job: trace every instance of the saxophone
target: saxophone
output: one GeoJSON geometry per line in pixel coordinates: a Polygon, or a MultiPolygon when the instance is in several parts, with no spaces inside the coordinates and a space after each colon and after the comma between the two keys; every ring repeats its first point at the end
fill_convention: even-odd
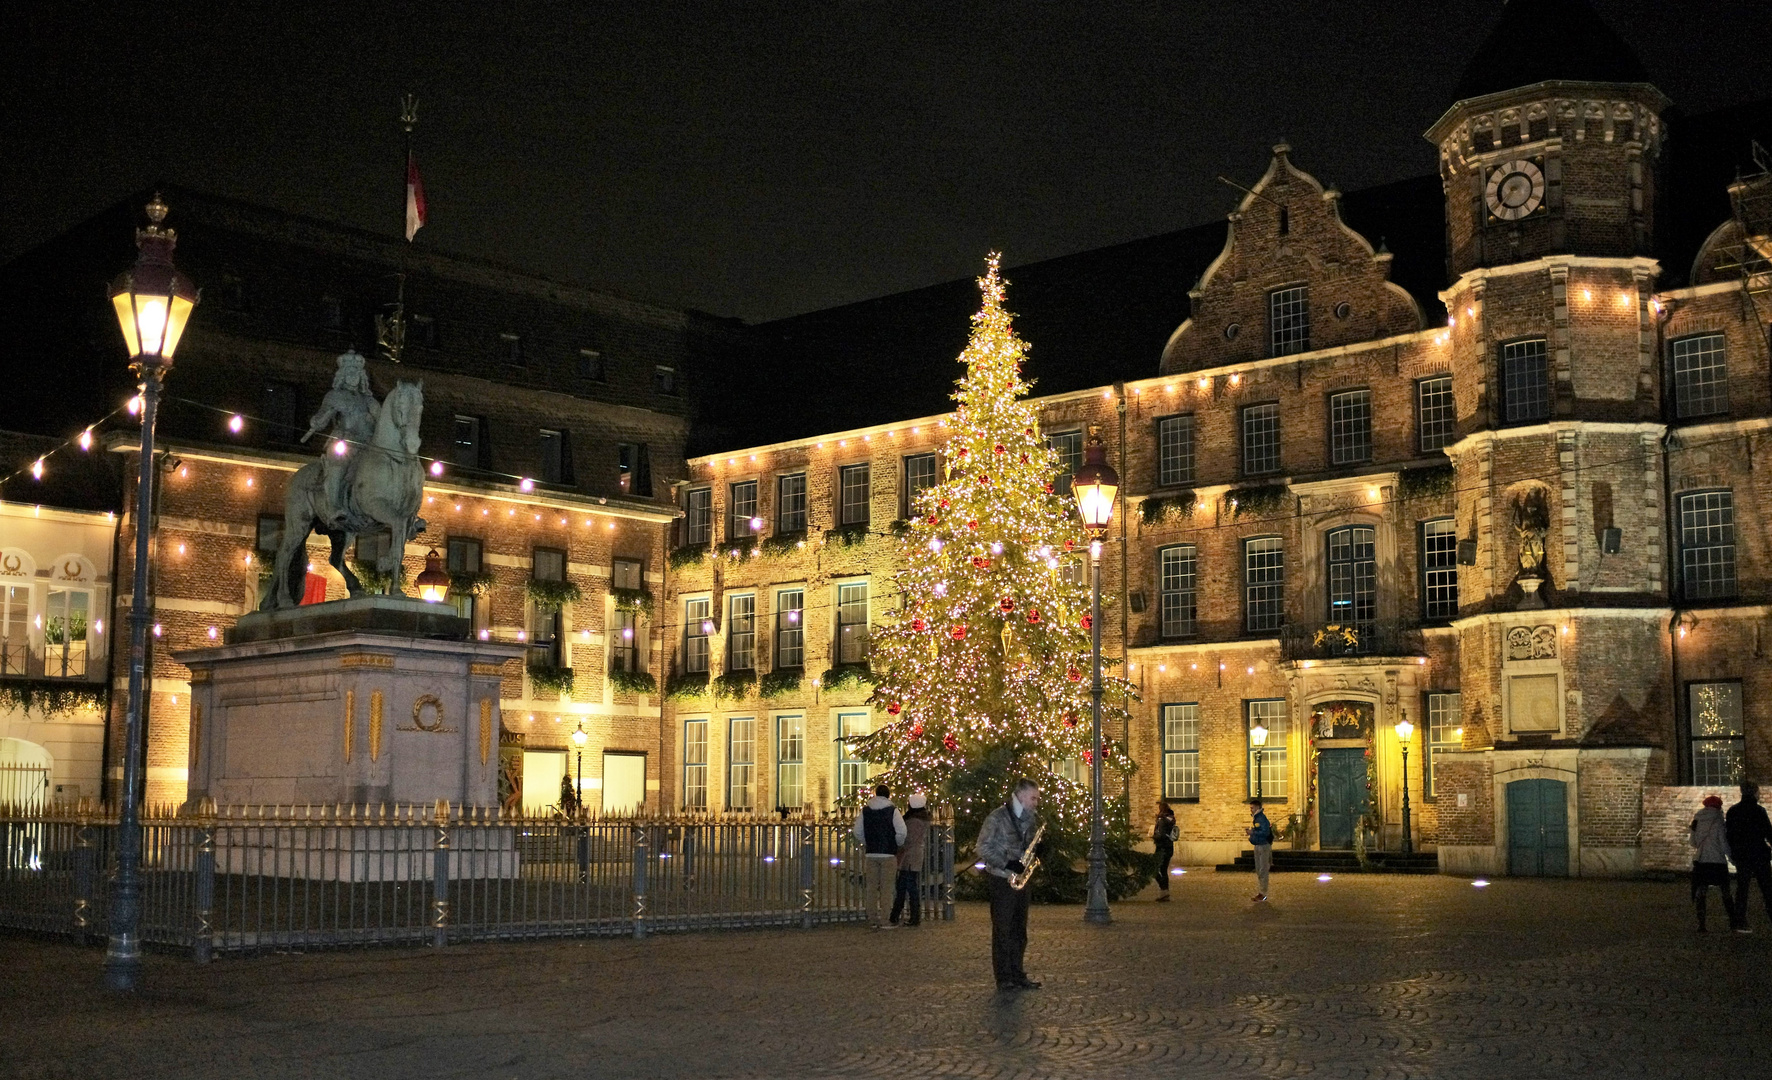
{"type": "Polygon", "coordinates": [[[1020,860],[1025,867],[1019,874],[1011,874],[1008,881],[1011,888],[1018,891],[1024,888],[1040,865],[1040,859],[1034,852],[1042,839],[1046,826],[1042,821],[1033,835],[1020,860]]]}

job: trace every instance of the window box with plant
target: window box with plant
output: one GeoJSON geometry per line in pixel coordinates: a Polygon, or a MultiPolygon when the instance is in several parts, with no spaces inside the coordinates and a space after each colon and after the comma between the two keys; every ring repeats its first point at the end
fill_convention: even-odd
{"type": "Polygon", "coordinates": [[[1141,521],[1146,526],[1155,526],[1192,520],[1197,502],[1196,493],[1190,490],[1173,495],[1147,497],[1140,503],[1141,521]]]}
{"type": "Polygon", "coordinates": [[[1291,493],[1289,487],[1283,484],[1270,484],[1234,489],[1225,495],[1225,505],[1234,521],[1247,517],[1259,519],[1275,517],[1284,513],[1291,493]]]}
{"type": "Polygon", "coordinates": [[[820,679],[820,686],[828,692],[854,690],[874,685],[874,677],[868,664],[864,662],[837,665],[827,670],[820,679]]]}
{"type": "Polygon", "coordinates": [[[533,664],[527,667],[527,673],[534,690],[543,692],[554,693],[564,696],[571,694],[574,684],[574,670],[570,667],[563,667],[533,664]]]}
{"type": "Polygon", "coordinates": [[[495,581],[494,573],[488,571],[449,571],[450,591],[456,595],[482,597],[487,595],[495,581]]]}
{"type": "Polygon", "coordinates": [[[1450,463],[1432,466],[1405,468],[1398,472],[1397,497],[1399,501],[1438,497],[1451,494],[1454,490],[1455,476],[1453,467],[1450,463]]]}
{"type": "Polygon", "coordinates": [[[708,548],[706,544],[688,545],[674,549],[668,557],[668,565],[674,572],[702,565],[708,555],[708,548]]]}
{"type": "Polygon", "coordinates": [[[756,688],[758,679],[755,672],[751,670],[742,670],[723,673],[712,681],[712,687],[716,701],[741,701],[749,697],[756,688]]]}
{"type": "Polygon", "coordinates": [[[582,591],[575,583],[565,580],[550,580],[531,578],[526,582],[526,597],[540,611],[558,611],[568,604],[578,603],[582,598],[582,591]]]}
{"type": "Polygon", "coordinates": [[[109,687],[103,683],[83,683],[45,679],[0,679],[0,709],[16,709],[23,713],[35,712],[44,718],[81,711],[102,712],[109,706],[109,687]]]}
{"type": "Polygon", "coordinates": [[[615,587],[610,590],[616,611],[630,613],[636,616],[651,619],[654,609],[654,601],[651,592],[644,588],[625,588],[615,587]]]}
{"type": "Polygon", "coordinates": [[[620,693],[649,696],[654,696],[657,692],[657,683],[655,677],[648,671],[630,671],[617,669],[608,672],[608,680],[612,688],[620,693]]]}
{"type": "Polygon", "coordinates": [[[764,558],[785,558],[804,548],[805,532],[776,534],[761,541],[759,548],[764,558]]]}
{"type": "Polygon", "coordinates": [[[710,687],[710,674],[704,671],[683,673],[672,676],[667,683],[665,693],[667,699],[675,702],[694,701],[706,697],[710,687]]]}
{"type": "Polygon", "coordinates": [[[780,668],[763,675],[759,683],[759,695],[766,699],[775,699],[799,691],[803,683],[803,668],[780,668]]]}
{"type": "Polygon", "coordinates": [[[855,523],[838,527],[825,531],[825,543],[838,545],[846,548],[859,546],[865,543],[869,535],[869,525],[865,523],[855,523]]]}

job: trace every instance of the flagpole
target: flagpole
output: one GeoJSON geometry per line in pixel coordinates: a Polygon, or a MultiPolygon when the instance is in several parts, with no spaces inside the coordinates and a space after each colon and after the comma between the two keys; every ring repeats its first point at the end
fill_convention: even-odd
{"type": "MultiPolygon", "coordinates": [[[[407,233],[398,268],[396,302],[390,318],[377,320],[379,343],[390,360],[396,364],[402,361],[405,329],[404,294],[412,236],[407,233]]],[[[417,101],[415,95],[408,93],[403,96],[400,122],[404,133],[405,167],[402,177],[401,198],[402,232],[406,232],[405,218],[413,172],[412,148],[414,131],[417,121],[417,101]]]]}

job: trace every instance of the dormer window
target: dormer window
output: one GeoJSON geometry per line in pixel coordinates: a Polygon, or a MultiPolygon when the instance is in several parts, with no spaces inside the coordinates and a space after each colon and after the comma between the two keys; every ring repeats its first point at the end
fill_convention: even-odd
{"type": "Polygon", "coordinates": [[[1278,234],[1284,236],[1289,234],[1290,227],[1289,208],[1281,207],[1279,211],[1278,228],[1278,234]]]}

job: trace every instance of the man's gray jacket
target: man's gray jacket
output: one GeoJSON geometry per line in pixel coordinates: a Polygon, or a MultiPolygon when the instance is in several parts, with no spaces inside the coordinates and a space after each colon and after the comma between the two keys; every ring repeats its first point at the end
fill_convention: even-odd
{"type": "Polygon", "coordinates": [[[1006,867],[1007,862],[1021,860],[1037,826],[1036,815],[1032,810],[1024,810],[1019,820],[1008,802],[994,810],[987,816],[981,828],[976,847],[978,860],[985,863],[986,871],[995,876],[1008,878],[1012,874],[1006,867]]]}

